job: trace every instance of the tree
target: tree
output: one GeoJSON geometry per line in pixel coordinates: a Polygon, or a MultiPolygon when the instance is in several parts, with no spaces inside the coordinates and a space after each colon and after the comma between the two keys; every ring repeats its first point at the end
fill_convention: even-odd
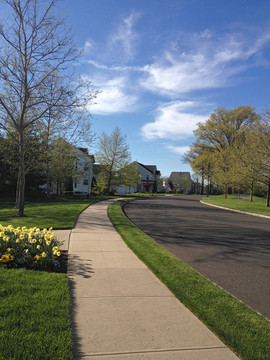
{"type": "Polygon", "coordinates": [[[237,148],[241,147],[245,140],[246,133],[256,126],[261,118],[254,112],[254,108],[247,106],[240,106],[232,110],[223,108],[216,109],[205,123],[199,123],[197,128],[194,133],[204,150],[208,149],[215,153],[212,159],[215,169],[214,176],[218,184],[223,185],[225,192],[225,198],[227,196],[228,187],[236,184],[239,179],[237,179],[235,169],[235,159],[234,155],[237,148]]]}
{"type": "Polygon", "coordinates": [[[46,163],[42,165],[44,170],[46,181],[46,186],[47,194],[49,197],[52,190],[53,185],[56,185],[56,193],[60,195],[63,189],[63,185],[67,184],[70,179],[77,174],[76,171],[75,164],[77,159],[75,154],[74,147],[62,138],[58,137],[51,141],[49,150],[47,156],[45,157],[46,163]]]}
{"type": "MultiPolygon", "coordinates": [[[[43,150],[42,143],[38,134],[34,130],[34,129],[29,128],[25,134],[25,166],[26,184],[26,188],[32,187],[36,187],[38,181],[42,182],[42,164],[43,150]]],[[[16,185],[16,180],[18,176],[19,156],[17,149],[18,149],[19,139],[18,134],[15,132],[11,134],[8,134],[2,138],[2,159],[4,166],[0,168],[5,172],[6,183],[9,184],[9,190],[11,191],[16,185]]]]}
{"type": "Polygon", "coordinates": [[[138,168],[138,166],[136,162],[132,162],[124,167],[123,170],[123,184],[128,187],[129,187],[129,194],[130,192],[130,188],[133,187],[135,188],[136,186],[136,192],[139,179],[138,168]]]}
{"type": "Polygon", "coordinates": [[[18,174],[18,216],[24,216],[25,170],[25,164],[26,134],[29,128],[46,116],[56,108],[60,108],[65,116],[64,109],[78,107],[85,101],[93,98],[93,93],[80,91],[81,85],[76,82],[69,65],[81,54],[72,44],[71,32],[65,29],[63,18],[57,19],[53,12],[56,0],[45,1],[39,0],[5,0],[2,6],[6,6],[10,15],[9,20],[0,22],[0,45],[1,49],[0,60],[0,128],[11,135],[15,132],[18,136],[19,169],[18,174]]]}
{"type": "Polygon", "coordinates": [[[183,163],[189,163],[193,171],[197,175],[201,178],[201,195],[205,194],[204,193],[204,189],[205,181],[207,178],[207,195],[209,195],[211,191],[212,184],[214,173],[214,162],[215,164],[214,155],[215,157],[214,151],[211,147],[199,141],[195,141],[190,147],[188,151],[184,154],[183,159],[183,163]]]}
{"type": "Polygon", "coordinates": [[[112,185],[120,185],[121,181],[120,171],[130,162],[130,157],[129,148],[126,142],[126,136],[122,135],[120,130],[117,126],[109,136],[104,131],[99,138],[98,149],[97,153],[95,157],[100,166],[98,177],[98,184],[100,188],[104,188],[105,192],[109,194],[112,185]]]}
{"type": "Polygon", "coordinates": [[[252,179],[264,185],[266,189],[266,206],[269,207],[270,205],[270,126],[268,121],[264,121],[257,127],[251,137],[251,134],[248,140],[249,140],[245,149],[245,156],[250,158],[249,163],[249,168],[251,171],[252,179]]]}

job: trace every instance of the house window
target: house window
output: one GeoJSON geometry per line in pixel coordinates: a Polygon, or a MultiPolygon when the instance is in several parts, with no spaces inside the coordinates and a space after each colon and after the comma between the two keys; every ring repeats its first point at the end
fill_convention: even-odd
{"type": "Polygon", "coordinates": [[[89,171],[89,165],[90,164],[86,163],[84,165],[84,171],[89,171]]]}
{"type": "Polygon", "coordinates": [[[83,181],[83,185],[88,185],[88,179],[84,179],[83,181]]]}
{"type": "Polygon", "coordinates": [[[75,182],[74,187],[77,188],[77,182],[75,182]]]}
{"type": "Polygon", "coordinates": [[[149,180],[149,175],[148,176],[147,174],[146,179],[149,180]]]}

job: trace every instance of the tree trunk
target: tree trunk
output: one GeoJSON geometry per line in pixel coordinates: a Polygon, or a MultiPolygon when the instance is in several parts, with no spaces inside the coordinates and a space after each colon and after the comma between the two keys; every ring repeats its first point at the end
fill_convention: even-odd
{"type": "Polygon", "coordinates": [[[201,195],[204,195],[204,176],[202,176],[201,190],[201,195]]]}
{"type": "Polygon", "coordinates": [[[210,177],[208,176],[207,182],[208,180],[207,189],[207,197],[209,197],[210,193],[210,177]]]}
{"type": "Polygon", "coordinates": [[[16,188],[16,206],[15,206],[17,210],[19,207],[19,193],[20,179],[20,175],[18,170],[18,174],[16,188]]]}
{"type": "Polygon", "coordinates": [[[270,180],[268,183],[267,193],[267,197],[266,206],[269,207],[270,205],[270,180]]]}
{"type": "Polygon", "coordinates": [[[17,216],[19,217],[23,217],[24,215],[24,208],[25,188],[25,173],[24,144],[24,136],[22,128],[19,135],[20,136],[19,147],[19,166],[18,187],[18,192],[17,203],[18,209],[17,216]]]}
{"type": "Polygon", "coordinates": [[[227,199],[228,193],[228,187],[226,184],[225,189],[225,199],[227,199]]]}
{"type": "Polygon", "coordinates": [[[250,188],[250,202],[253,202],[253,195],[254,183],[252,180],[250,188]]]}

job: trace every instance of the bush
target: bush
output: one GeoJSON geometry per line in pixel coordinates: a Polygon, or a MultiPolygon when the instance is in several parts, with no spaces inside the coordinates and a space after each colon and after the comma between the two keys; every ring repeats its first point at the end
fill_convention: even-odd
{"type": "Polygon", "coordinates": [[[61,243],[55,238],[51,227],[49,230],[45,229],[41,230],[35,227],[33,228],[19,227],[15,228],[11,225],[5,227],[0,224],[0,266],[8,268],[23,268],[35,270],[40,270],[54,272],[62,272],[63,268],[63,255],[60,248],[61,243]]]}

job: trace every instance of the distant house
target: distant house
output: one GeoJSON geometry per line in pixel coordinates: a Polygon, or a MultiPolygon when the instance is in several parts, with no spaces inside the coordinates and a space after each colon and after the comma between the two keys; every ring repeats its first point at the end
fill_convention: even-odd
{"type": "Polygon", "coordinates": [[[76,195],[81,194],[88,195],[91,193],[91,189],[94,176],[94,165],[95,159],[93,155],[88,155],[88,149],[84,148],[75,148],[76,157],[77,159],[75,163],[76,173],[73,177],[73,193],[76,195]]]}
{"type": "Polygon", "coordinates": [[[189,172],[172,172],[167,182],[167,188],[169,188],[169,191],[173,193],[183,193],[187,194],[191,192],[192,188],[192,182],[191,177],[189,172]]]}
{"type": "MultiPolygon", "coordinates": [[[[50,183],[50,194],[72,193],[76,195],[89,195],[91,192],[92,183],[94,178],[94,173],[93,169],[95,160],[93,155],[88,155],[88,149],[84,148],[78,148],[74,146],[72,152],[73,150],[75,160],[74,163],[74,169],[73,176],[70,176],[70,181],[50,183]]],[[[47,184],[43,184],[38,187],[42,190],[47,193],[47,184]]]]}
{"type": "Polygon", "coordinates": [[[138,182],[131,187],[125,186],[124,185],[118,186],[116,192],[122,194],[138,192],[145,193],[160,192],[161,190],[160,177],[160,171],[158,170],[157,169],[156,165],[145,165],[138,162],[134,162],[137,166],[138,170],[138,182]]]}
{"type": "Polygon", "coordinates": [[[139,179],[138,186],[138,191],[141,192],[161,192],[160,175],[161,175],[159,169],[158,171],[156,165],[144,165],[140,163],[137,162],[138,168],[139,179]]]}

